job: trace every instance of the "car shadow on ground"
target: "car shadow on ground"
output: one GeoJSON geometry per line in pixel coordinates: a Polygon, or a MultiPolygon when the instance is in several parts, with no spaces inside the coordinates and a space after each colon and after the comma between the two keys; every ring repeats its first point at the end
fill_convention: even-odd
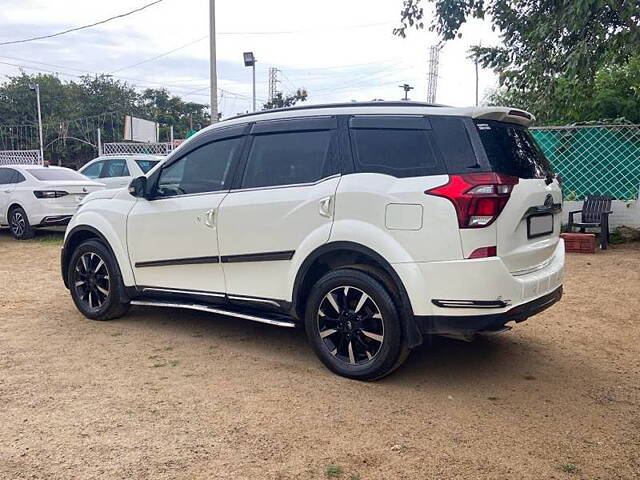
{"type": "MultiPolygon", "coordinates": [[[[423,345],[414,349],[402,367],[381,382],[393,384],[418,385],[423,381],[432,385],[445,384],[449,386],[484,380],[489,383],[506,376],[516,375],[526,379],[534,367],[541,362],[541,349],[545,349],[544,362],[553,362],[553,352],[548,352],[549,345],[540,346],[534,337],[524,338],[509,332],[503,334],[487,337],[478,336],[474,341],[468,342],[439,337],[427,337],[423,345]]],[[[188,342],[193,337],[214,342],[224,341],[226,345],[259,357],[272,358],[276,354],[280,362],[323,368],[308,345],[303,328],[280,328],[234,318],[180,309],[145,307],[134,307],[127,316],[115,321],[122,326],[129,324],[162,332],[181,342],[188,342]]]]}
{"type": "MultiPolygon", "coordinates": [[[[65,227],[51,227],[53,228],[41,229],[34,229],[35,235],[33,239],[22,241],[25,242],[45,242],[58,243],[62,244],[65,232],[65,227]]],[[[9,228],[3,226],[0,230],[0,240],[13,241],[18,241],[13,237],[9,228]]]]}

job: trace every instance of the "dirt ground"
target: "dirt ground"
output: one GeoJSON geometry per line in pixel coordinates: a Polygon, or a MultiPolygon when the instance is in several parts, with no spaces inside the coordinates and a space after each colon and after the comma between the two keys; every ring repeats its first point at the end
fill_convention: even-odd
{"type": "Polygon", "coordinates": [[[380,382],[364,383],[343,379],[328,372],[313,355],[300,332],[194,312],[134,307],[126,317],[112,322],[92,322],[79,315],[59,277],[60,235],[42,236],[28,242],[15,242],[4,229],[0,233],[0,478],[93,479],[149,478],[312,479],[328,477],[346,479],[640,479],[640,246],[618,246],[594,255],[568,255],[564,298],[558,305],[504,334],[468,343],[439,339],[414,351],[402,368],[380,382]]]}

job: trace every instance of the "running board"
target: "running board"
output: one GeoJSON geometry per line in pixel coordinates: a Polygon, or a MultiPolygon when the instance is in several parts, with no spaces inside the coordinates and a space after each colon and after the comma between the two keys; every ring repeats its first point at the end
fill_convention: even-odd
{"type": "Polygon", "coordinates": [[[261,316],[233,311],[211,306],[199,304],[175,302],[146,300],[131,300],[132,305],[161,307],[178,308],[197,310],[210,313],[236,317],[256,322],[282,327],[294,328],[296,325],[294,322],[269,318],[261,316]]]}

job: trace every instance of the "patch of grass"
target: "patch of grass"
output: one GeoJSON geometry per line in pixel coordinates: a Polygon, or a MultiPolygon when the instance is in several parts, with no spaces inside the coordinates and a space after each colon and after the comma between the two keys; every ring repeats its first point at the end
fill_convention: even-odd
{"type": "Polygon", "coordinates": [[[64,238],[64,235],[59,233],[40,233],[40,234],[36,232],[36,236],[31,239],[23,241],[29,243],[41,244],[50,245],[62,246],[64,238]]]}
{"type": "Polygon", "coordinates": [[[339,476],[342,473],[343,469],[338,465],[330,464],[326,466],[324,473],[325,477],[330,478],[335,478],[339,476]]]}
{"type": "Polygon", "coordinates": [[[158,368],[167,366],[167,363],[165,362],[157,362],[152,365],[152,368],[158,368]]]}
{"type": "Polygon", "coordinates": [[[640,229],[633,228],[624,226],[619,226],[610,232],[610,244],[621,244],[640,241],[640,229]]]}
{"type": "Polygon", "coordinates": [[[360,475],[358,474],[351,474],[349,478],[349,480],[360,480],[360,475]]]}
{"type": "Polygon", "coordinates": [[[567,473],[577,473],[579,469],[578,468],[575,464],[569,463],[565,463],[567,464],[563,464],[560,466],[561,470],[567,473]]]}
{"type": "Polygon", "coordinates": [[[171,367],[174,367],[178,365],[179,363],[179,361],[177,360],[172,360],[168,362],[171,367]]]}
{"type": "Polygon", "coordinates": [[[122,336],[124,334],[121,332],[115,332],[117,333],[112,333],[111,336],[114,337],[122,336]]]}

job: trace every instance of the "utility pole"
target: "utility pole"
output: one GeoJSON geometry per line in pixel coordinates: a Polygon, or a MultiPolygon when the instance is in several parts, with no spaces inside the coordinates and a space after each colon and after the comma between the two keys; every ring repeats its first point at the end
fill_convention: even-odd
{"type": "Polygon", "coordinates": [[[479,102],[479,80],[478,61],[476,57],[474,64],[475,62],[475,105],[478,106],[479,102]]]}
{"type": "Polygon", "coordinates": [[[437,86],[438,80],[439,58],[440,45],[434,45],[429,48],[428,72],[427,79],[427,102],[432,104],[436,103],[437,86]]]}
{"type": "Polygon", "coordinates": [[[44,162],[43,149],[43,131],[41,114],[41,110],[40,93],[39,84],[30,84],[29,86],[30,90],[35,91],[36,95],[37,105],[37,110],[39,133],[39,138],[40,162],[42,163],[44,162]]]}
{"type": "Polygon", "coordinates": [[[405,84],[398,86],[404,90],[404,100],[406,101],[410,100],[408,98],[408,92],[413,89],[415,88],[413,87],[412,87],[408,84],[405,83],[405,84]]]}
{"type": "Polygon", "coordinates": [[[218,122],[217,83],[216,52],[215,10],[215,0],[209,0],[210,22],[210,81],[211,124],[218,122]]]}
{"type": "MultiPolygon", "coordinates": [[[[475,69],[475,105],[478,106],[479,104],[479,71],[478,58],[476,55],[474,59],[475,69]]],[[[481,47],[481,43],[480,41],[479,47],[481,47]]]]}

